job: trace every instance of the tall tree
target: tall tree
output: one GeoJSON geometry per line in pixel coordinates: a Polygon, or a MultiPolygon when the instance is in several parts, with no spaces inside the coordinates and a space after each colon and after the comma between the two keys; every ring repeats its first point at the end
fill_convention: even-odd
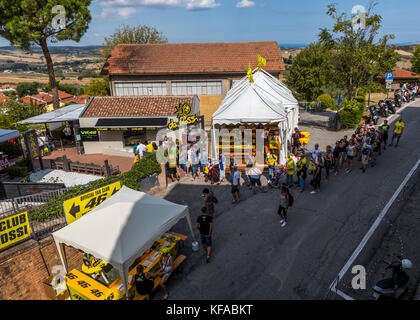
{"type": "Polygon", "coordinates": [[[419,73],[420,75],[420,45],[418,45],[413,53],[413,57],[411,58],[412,68],[411,70],[416,73],[419,73]]]}
{"type": "Polygon", "coordinates": [[[12,46],[14,46],[27,52],[31,52],[32,46],[37,45],[41,47],[46,62],[53,95],[53,103],[54,109],[58,109],[60,105],[52,59],[48,47],[48,42],[55,43],[59,41],[70,40],[78,42],[87,30],[91,17],[88,7],[92,0],[62,0],[58,1],[54,0],[0,0],[0,35],[8,40],[12,46]]]}
{"type": "Polygon", "coordinates": [[[104,42],[101,49],[104,60],[108,57],[116,45],[121,44],[134,44],[157,43],[167,43],[168,41],[166,37],[162,33],[158,31],[156,27],[152,27],[145,25],[134,26],[132,27],[124,25],[115,30],[113,34],[108,37],[104,37],[104,42]]]}
{"type": "Polygon", "coordinates": [[[338,14],[336,4],[329,4],[327,14],[335,20],[334,26],[331,31],[325,28],[320,31],[319,38],[321,43],[331,49],[328,56],[330,67],[327,71],[329,71],[328,78],[343,88],[349,100],[357,96],[359,88],[366,85],[378,76],[392,70],[395,66],[400,57],[393,49],[387,46],[389,40],[395,37],[392,35],[385,35],[377,40],[382,21],[382,17],[372,12],[376,4],[374,3],[368,7],[364,17],[365,23],[358,28],[354,27],[354,19],[358,17],[355,15],[350,16],[344,13],[338,14]]]}
{"type": "Polygon", "coordinates": [[[328,48],[320,43],[315,44],[311,44],[300,52],[293,60],[292,67],[288,70],[286,78],[286,83],[292,87],[297,93],[298,98],[308,101],[313,101],[323,92],[321,88],[325,87],[327,79],[325,75],[327,67],[327,61],[326,57],[328,53],[328,48]]]}

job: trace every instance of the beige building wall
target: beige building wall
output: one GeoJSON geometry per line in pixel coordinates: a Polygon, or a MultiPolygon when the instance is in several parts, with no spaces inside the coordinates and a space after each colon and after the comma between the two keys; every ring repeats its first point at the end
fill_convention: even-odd
{"type": "Polygon", "coordinates": [[[200,102],[200,115],[204,115],[205,121],[205,125],[206,129],[210,127],[212,116],[219,107],[223,99],[223,96],[217,95],[207,95],[203,96],[199,96],[200,102]]]}

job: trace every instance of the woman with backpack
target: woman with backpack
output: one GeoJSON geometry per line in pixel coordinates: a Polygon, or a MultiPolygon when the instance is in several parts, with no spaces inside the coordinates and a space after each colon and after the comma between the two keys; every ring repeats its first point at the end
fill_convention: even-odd
{"type": "Polygon", "coordinates": [[[290,205],[291,207],[293,203],[293,198],[288,188],[284,186],[283,186],[281,190],[280,200],[280,204],[278,209],[278,213],[281,217],[280,221],[281,227],[285,227],[287,224],[287,211],[290,205]]]}

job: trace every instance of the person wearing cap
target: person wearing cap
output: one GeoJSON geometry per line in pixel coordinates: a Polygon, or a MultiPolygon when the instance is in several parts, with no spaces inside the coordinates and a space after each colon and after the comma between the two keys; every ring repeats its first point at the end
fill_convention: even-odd
{"type": "Polygon", "coordinates": [[[236,165],[233,165],[232,167],[233,171],[232,178],[232,188],[233,202],[231,203],[239,203],[240,201],[240,183],[241,175],[239,171],[238,170],[236,165]]]}
{"type": "Polygon", "coordinates": [[[299,191],[302,192],[304,191],[306,183],[306,178],[307,166],[306,168],[307,160],[304,152],[300,152],[299,157],[300,155],[300,158],[297,164],[297,174],[300,186],[300,187],[299,191]]]}
{"type": "Polygon", "coordinates": [[[286,185],[287,185],[290,187],[288,188],[293,187],[293,177],[295,173],[295,163],[292,155],[290,155],[288,159],[287,164],[286,171],[287,169],[286,181],[286,185]]]}

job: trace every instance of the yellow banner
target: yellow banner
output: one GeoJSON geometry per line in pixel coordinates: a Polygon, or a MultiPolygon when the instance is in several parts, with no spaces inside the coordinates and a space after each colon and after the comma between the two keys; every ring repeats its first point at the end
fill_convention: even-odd
{"type": "Polygon", "coordinates": [[[76,269],[75,269],[66,274],[66,283],[72,300],[114,300],[115,296],[113,292],[107,287],[76,269]]]}
{"type": "Polygon", "coordinates": [[[13,244],[29,237],[30,237],[30,227],[29,220],[27,212],[23,212],[0,220],[0,249],[2,249],[13,244]]]}
{"type": "Polygon", "coordinates": [[[64,211],[65,211],[68,224],[72,223],[80,218],[85,214],[90,211],[119,190],[121,189],[121,181],[116,182],[111,184],[83,194],[74,198],[69,199],[64,202],[64,211]]]}

